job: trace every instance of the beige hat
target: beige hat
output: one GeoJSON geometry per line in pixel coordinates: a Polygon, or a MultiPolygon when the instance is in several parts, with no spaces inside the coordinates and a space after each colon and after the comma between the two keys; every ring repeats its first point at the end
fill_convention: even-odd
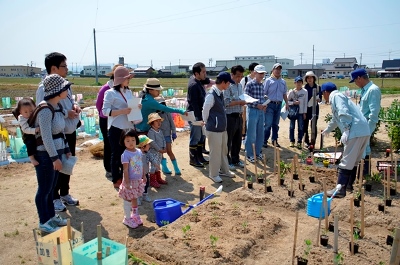
{"type": "Polygon", "coordinates": [[[304,82],[306,82],[307,77],[312,76],[314,77],[316,83],[317,77],[314,73],[313,71],[308,71],[304,77],[304,82]]]}
{"type": "Polygon", "coordinates": [[[159,120],[163,121],[163,118],[160,117],[158,113],[152,113],[148,115],[148,120],[147,124],[151,124],[154,121],[159,120]]]}
{"type": "Polygon", "coordinates": [[[160,85],[160,81],[156,78],[148,78],[146,82],[146,84],[144,84],[144,88],[155,90],[161,90],[164,88],[160,85]]]}
{"type": "Polygon", "coordinates": [[[113,66],[112,71],[104,75],[109,76],[110,76],[110,77],[114,75],[114,72],[118,66],[124,66],[121,64],[117,64],[113,66]]]}

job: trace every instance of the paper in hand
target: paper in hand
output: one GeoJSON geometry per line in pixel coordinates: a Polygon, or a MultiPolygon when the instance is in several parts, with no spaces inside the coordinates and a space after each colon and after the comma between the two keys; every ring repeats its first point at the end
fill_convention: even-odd
{"type": "Polygon", "coordinates": [[[252,103],[258,101],[258,99],[256,99],[246,94],[243,94],[239,96],[239,99],[247,101],[245,102],[247,103],[252,103]]]}
{"type": "Polygon", "coordinates": [[[194,111],[190,111],[186,113],[189,115],[185,116],[187,115],[183,115],[181,114],[182,119],[189,122],[193,122],[196,121],[194,114],[194,111]]]}
{"type": "Polygon", "coordinates": [[[142,99],[133,97],[128,99],[127,100],[128,107],[131,108],[131,112],[126,116],[128,116],[128,120],[131,121],[135,122],[136,124],[141,122],[143,119],[141,112],[138,105],[141,104],[142,99]]]}
{"type": "Polygon", "coordinates": [[[312,96],[311,98],[308,102],[308,107],[312,107],[313,106],[313,102],[314,98],[312,96]]]}

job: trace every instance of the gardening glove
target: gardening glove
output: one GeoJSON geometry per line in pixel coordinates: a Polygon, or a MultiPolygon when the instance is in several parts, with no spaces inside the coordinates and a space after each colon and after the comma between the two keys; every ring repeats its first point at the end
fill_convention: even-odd
{"type": "Polygon", "coordinates": [[[344,145],[347,143],[349,134],[349,130],[347,130],[343,132],[340,140],[344,145]]]}
{"type": "Polygon", "coordinates": [[[328,136],[329,132],[328,134],[327,129],[326,129],[322,131],[321,134],[321,135],[325,137],[326,136],[328,136]]]}
{"type": "Polygon", "coordinates": [[[174,141],[177,137],[176,133],[172,133],[171,137],[172,135],[172,140],[174,141]]]}

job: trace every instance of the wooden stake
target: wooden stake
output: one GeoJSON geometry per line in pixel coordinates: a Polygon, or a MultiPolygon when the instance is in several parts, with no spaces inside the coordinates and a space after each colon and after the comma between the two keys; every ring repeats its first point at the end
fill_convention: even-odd
{"type": "Polygon", "coordinates": [[[266,156],[267,155],[263,154],[263,168],[264,172],[263,176],[264,182],[264,191],[265,193],[267,192],[267,188],[266,173],[266,156]]]}
{"type": "Polygon", "coordinates": [[[67,239],[70,240],[71,240],[72,236],[71,230],[72,232],[70,218],[67,218],[67,239]]]}
{"type": "Polygon", "coordinates": [[[247,163],[246,158],[247,160],[247,154],[245,150],[245,157],[244,166],[243,173],[244,171],[243,184],[243,188],[246,188],[247,170],[246,171],[247,167],[246,165],[247,163]]]}
{"type": "Polygon", "coordinates": [[[394,236],[391,253],[389,264],[390,265],[396,265],[400,264],[400,229],[398,228],[396,228],[395,236],[394,236]]]}
{"type": "Polygon", "coordinates": [[[315,163],[313,154],[311,154],[312,158],[312,166],[313,164],[314,173],[315,181],[318,181],[317,175],[317,171],[316,162],[315,163]]]}
{"type": "Polygon", "coordinates": [[[102,236],[101,225],[97,225],[97,233],[98,247],[97,256],[97,260],[102,260],[102,236]]]}
{"type": "Polygon", "coordinates": [[[290,190],[292,195],[293,189],[293,184],[294,180],[293,179],[293,175],[295,171],[295,162],[293,158],[292,164],[293,172],[290,183],[290,190]]]}
{"type": "Polygon", "coordinates": [[[359,169],[359,177],[358,175],[359,184],[358,182],[359,186],[358,191],[361,192],[362,185],[363,181],[363,177],[364,163],[364,159],[362,159],[360,164],[359,167],[360,171],[359,169]]]}
{"type": "Polygon", "coordinates": [[[395,176],[394,181],[395,179],[394,184],[395,182],[394,188],[397,194],[397,169],[398,171],[397,164],[397,159],[399,158],[395,157],[394,166],[395,176]]]}
{"type": "Polygon", "coordinates": [[[390,175],[391,167],[389,167],[387,171],[387,199],[390,199],[390,179],[391,179],[390,175]]]}
{"type": "Polygon", "coordinates": [[[360,237],[362,238],[364,237],[365,223],[365,218],[364,220],[365,212],[365,207],[364,198],[365,190],[363,187],[361,190],[361,230],[360,237]]]}
{"type": "Polygon", "coordinates": [[[253,172],[255,172],[255,176],[256,178],[258,177],[257,168],[257,159],[255,145],[253,142],[252,146],[254,158],[254,167],[255,171],[253,172]]]}
{"type": "Polygon", "coordinates": [[[275,148],[277,149],[277,162],[278,178],[278,187],[280,183],[279,182],[281,170],[280,169],[280,150],[279,148],[275,148]]]}
{"type": "Polygon", "coordinates": [[[334,258],[335,261],[336,256],[338,253],[338,229],[339,231],[338,226],[338,216],[339,215],[335,214],[334,219],[334,244],[333,248],[334,258]]]}
{"type": "MultiPolygon", "coordinates": [[[[273,146],[274,150],[274,174],[273,172],[274,176],[275,177],[276,177],[277,169],[277,164],[276,166],[277,160],[277,149],[275,143],[274,144],[274,148],[273,146]]],[[[280,176],[278,174],[277,181],[278,181],[277,184],[279,187],[280,183],[280,179],[279,181],[280,176]]]]}
{"type": "Polygon", "coordinates": [[[298,221],[298,211],[296,211],[295,229],[294,236],[293,248],[292,257],[292,265],[294,265],[295,261],[295,257],[296,245],[297,237],[298,221]]]}
{"type": "Polygon", "coordinates": [[[57,243],[58,261],[59,264],[62,264],[62,257],[61,246],[61,242],[59,237],[57,237],[56,241],[57,243]]]}
{"type": "Polygon", "coordinates": [[[350,226],[351,242],[351,254],[354,255],[354,246],[353,229],[354,222],[353,217],[353,207],[354,197],[351,197],[350,200],[350,226]]]}
{"type": "Polygon", "coordinates": [[[324,178],[322,179],[323,185],[323,205],[325,213],[325,228],[327,231],[329,227],[328,220],[328,213],[327,196],[326,179],[324,178]]]}

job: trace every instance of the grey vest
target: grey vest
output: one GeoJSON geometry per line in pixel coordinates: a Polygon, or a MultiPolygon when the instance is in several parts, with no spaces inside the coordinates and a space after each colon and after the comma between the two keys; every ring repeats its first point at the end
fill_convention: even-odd
{"type": "Polygon", "coordinates": [[[224,103],[223,94],[221,93],[219,97],[214,90],[211,90],[214,97],[214,103],[213,107],[211,107],[209,114],[208,120],[206,122],[206,127],[207,131],[217,132],[221,132],[226,131],[227,123],[225,110],[224,103]]]}

